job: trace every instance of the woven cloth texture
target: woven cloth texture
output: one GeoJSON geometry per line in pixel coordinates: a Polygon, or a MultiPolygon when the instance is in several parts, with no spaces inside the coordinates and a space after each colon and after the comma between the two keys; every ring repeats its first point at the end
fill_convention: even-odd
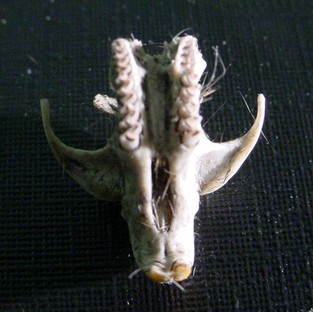
{"type": "Polygon", "coordinates": [[[313,312],[313,215],[312,211],[313,123],[313,54],[313,13],[311,1],[258,1],[254,0],[230,1],[189,0],[131,1],[124,0],[108,1],[61,1],[57,0],[27,1],[0,1],[0,162],[0,311],[16,312],[137,311],[275,311],[313,312]],[[255,116],[257,93],[264,93],[267,100],[267,113],[262,135],[254,151],[234,178],[224,187],[211,195],[202,197],[195,224],[196,257],[193,275],[182,283],[185,293],[173,285],[162,285],[151,282],[141,273],[128,280],[128,275],[136,269],[129,240],[127,225],[120,215],[121,204],[95,200],[64,173],[52,155],[43,132],[39,102],[42,97],[50,98],[51,122],[57,135],[70,146],[86,149],[95,149],[104,146],[114,127],[114,122],[107,116],[96,111],[91,104],[96,93],[113,95],[109,87],[110,43],[117,37],[135,37],[143,41],[146,51],[157,53],[160,46],[182,30],[197,37],[201,51],[208,64],[208,76],[213,71],[214,59],[212,47],[216,46],[228,70],[212,100],[202,106],[203,124],[211,139],[217,141],[235,138],[247,131],[253,120],[243,100],[242,95],[255,116]]]}

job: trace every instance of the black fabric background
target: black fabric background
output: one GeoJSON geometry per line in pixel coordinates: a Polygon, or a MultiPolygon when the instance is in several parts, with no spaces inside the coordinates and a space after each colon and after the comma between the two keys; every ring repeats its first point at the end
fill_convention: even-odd
{"type": "Polygon", "coordinates": [[[2,1],[0,5],[0,135],[1,141],[0,278],[0,310],[22,312],[33,311],[304,311],[313,311],[313,281],[312,277],[313,255],[312,172],[312,116],[313,11],[311,1],[282,0],[278,1],[201,1],[195,0],[163,1],[99,1],[2,1]],[[180,31],[190,27],[187,32],[196,36],[210,72],[213,64],[212,46],[217,46],[228,70],[220,89],[202,109],[206,131],[215,140],[235,138],[247,130],[253,121],[239,93],[244,95],[253,113],[256,109],[256,95],[261,92],[267,97],[267,111],[264,132],[252,154],[237,174],[224,188],[202,199],[196,222],[196,255],[194,275],[183,283],[185,294],[174,286],[156,284],[139,274],[129,281],[128,276],[136,267],[131,251],[126,222],[120,217],[120,203],[101,202],[92,198],[64,173],[55,160],[48,146],[42,128],[39,104],[40,97],[48,97],[51,102],[52,124],[58,136],[69,145],[86,149],[95,149],[104,145],[114,126],[108,117],[100,114],[90,105],[96,93],[110,94],[108,79],[111,41],[120,36],[134,36],[149,44],[145,49],[155,53],[159,45],[180,31]]]}

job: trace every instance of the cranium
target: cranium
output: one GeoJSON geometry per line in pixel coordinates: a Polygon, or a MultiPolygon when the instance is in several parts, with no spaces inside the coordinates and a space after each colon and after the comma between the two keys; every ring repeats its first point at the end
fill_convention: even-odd
{"type": "Polygon", "coordinates": [[[199,197],[217,190],[225,184],[238,170],[254,147],[261,132],[265,111],[265,98],[261,93],[258,97],[258,113],[253,125],[245,135],[229,142],[217,143],[210,141],[201,126],[200,105],[208,94],[212,92],[212,85],[200,86],[199,81],[206,66],[197,45],[197,39],[192,36],[176,37],[169,43],[164,43],[163,54],[152,56],[144,52],[141,42],[135,39],[130,40],[119,38],[112,42],[113,65],[112,72],[112,86],[116,94],[116,99],[100,95],[95,96],[94,105],[102,111],[115,114],[119,120],[118,128],[109,140],[105,147],[95,151],[86,151],[67,146],[58,139],[51,128],[49,120],[49,105],[47,99],[41,100],[41,105],[44,128],[50,146],[55,157],[70,175],[74,179],[87,191],[95,197],[110,201],[119,200],[122,206],[122,215],[127,221],[134,256],[138,266],[151,280],[162,283],[175,283],[186,279],[191,273],[194,261],[194,217],[199,208],[199,197]]]}

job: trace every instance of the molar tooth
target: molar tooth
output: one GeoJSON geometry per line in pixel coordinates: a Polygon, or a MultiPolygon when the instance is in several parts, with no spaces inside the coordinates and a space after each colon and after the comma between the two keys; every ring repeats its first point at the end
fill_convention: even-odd
{"type": "Polygon", "coordinates": [[[129,42],[127,40],[122,38],[117,38],[119,39],[115,39],[112,43],[112,48],[113,52],[118,52],[116,53],[120,52],[125,51],[125,42],[129,42]]]}
{"type": "Polygon", "coordinates": [[[133,127],[137,124],[138,120],[138,118],[137,114],[129,115],[129,113],[126,117],[119,122],[119,129],[121,130],[125,130],[129,128],[133,127]]]}
{"type": "Polygon", "coordinates": [[[194,109],[190,109],[190,107],[187,107],[186,105],[181,107],[178,110],[178,114],[180,118],[186,118],[192,115],[193,113],[194,115],[194,109]]]}
{"type": "Polygon", "coordinates": [[[196,73],[192,71],[188,72],[181,77],[181,82],[182,86],[186,87],[193,86],[197,86],[200,78],[200,76],[196,73]]]}
{"type": "Polygon", "coordinates": [[[131,151],[136,149],[139,147],[140,143],[140,133],[142,132],[142,128],[141,124],[138,123],[134,126],[129,128],[123,133],[119,136],[119,140],[121,145],[123,149],[127,151],[131,151]]]}
{"type": "Polygon", "coordinates": [[[124,134],[120,136],[119,140],[121,145],[123,149],[123,150],[130,151],[135,150],[138,146],[138,142],[133,140],[126,136],[125,132],[124,134]]]}
{"type": "Polygon", "coordinates": [[[125,52],[125,54],[120,54],[115,56],[114,58],[115,68],[117,72],[124,72],[129,73],[131,69],[130,65],[130,61],[128,56],[125,52]]]}
{"type": "Polygon", "coordinates": [[[138,116],[138,111],[135,109],[134,105],[130,104],[126,104],[128,105],[124,105],[120,110],[120,114],[123,116],[129,115],[132,116],[136,114],[136,112],[138,116]]]}
{"type": "Polygon", "coordinates": [[[129,80],[129,74],[124,71],[117,71],[118,73],[118,75],[115,80],[116,85],[120,86],[128,82],[129,80]]]}
{"type": "Polygon", "coordinates": [[[195,85],[197,86],[181,87],[178,96],[182,101],[183,102],[190,102],[191,97],[197,105],[199,108],[200,89],[199,85],[195,85]]]}
{"type": "Polygon", "coordinates": [[[120,86],[118,90],[118,95],[121,96],[125,95],[129,95],[133,96],[134,94],[133,89],[134,91],[135,85],[134,81],[132,81],[128,76],[125,80],[124,74],[123,77],[121,77],[119,76],[116,80],[117,84],[121,85],[120,86]]]}

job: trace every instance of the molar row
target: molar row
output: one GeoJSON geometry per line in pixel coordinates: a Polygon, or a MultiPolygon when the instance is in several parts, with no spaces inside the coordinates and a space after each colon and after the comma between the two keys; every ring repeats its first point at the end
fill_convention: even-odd
{"type": "Polygon", "coordinates": [[[197,63],[197,54],[199,54],[196,41],[194,38],[184,38],[184,40],[180,42],[175,63],[176,68],[176,73],[179,77],[179,88],[175,104],[177,110],[176,112],[179,119],[177,129],[180,135],[181,143],[190,148],[191,148],[198,144],[200,138],[201,126],[201,122],[202,118],[199,114],[200,98],[200,85],[197,83],[200,78],[198,74],[199,71],[196,69],[197,63]]]}
{"type": "Polygon", "coordinates": [[[140,135],[142,132],[142,124],[140,117],[141,108],[143,104],[142,101],[143,93],[141,87],[141,79],[138,66],[135,60],[132,49],[128,40],[122,39],[117,39],[112,43],[113,57],[117,77],[115,81],[117,88],[116,92],[121,105],[120,112],[121,119],[119,123],[120,136],[119,138],[121,146],[124,150],[131,151],[139,147],[140,143],[140,135]]]}

